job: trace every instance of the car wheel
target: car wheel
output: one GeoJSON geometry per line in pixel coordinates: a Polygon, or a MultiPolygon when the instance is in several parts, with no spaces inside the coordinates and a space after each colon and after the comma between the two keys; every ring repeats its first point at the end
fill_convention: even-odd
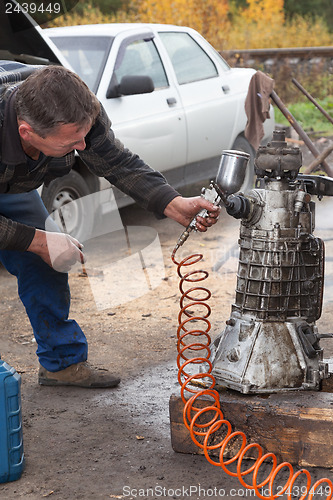
{"type": "Polygon", "coordinates": [[[254,168],[255,150],[247,140],[244,136],[238,136],[235,141],[232,147],[233,150],[242,151],[248,153],[250,157],[247,167],[244,181],[240,189],[240,191],[245,193],[253,188],[254,184],[254,168]]]}
{"type": "Polygon", "coordinates": [[[93,228],[94,210],[93,203],[89,196],[90,192],[86,182],[80,174],[73,170],[69,174],[54,180],[48,186],[43,188],[41,197],[47,209],[61,230],[71,235],[81,241],[89,239],[93,228]]]}

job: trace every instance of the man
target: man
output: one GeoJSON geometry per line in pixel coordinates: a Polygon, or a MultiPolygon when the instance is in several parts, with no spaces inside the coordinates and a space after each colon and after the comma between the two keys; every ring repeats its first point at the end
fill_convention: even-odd
{"type": "Polygon", "coordinates": [[[25,80],[14,85],[2,85],[0,95],[0,258],[8,271],[17,277],[19,295],[27,311],[38,346],[37,351],[40,365],[38,382],[43,385],[73,385],[85,387],[116,387],[121,379],[107,372],[94,369],[87,361],[87,341],[79,325],[73,320],[68,319],[70,300],[67,272],[74,263],[84,261],[82,246],[77,240],[63,233],[46,231],[45,224],[48,214],[36,190],[43,183],[48,184],[53,178],[67,174],[74,164],[74,150],[78,153],[91,172],[104,177],[124,192],[134,198],[137,203],[161,217],[166,216],[186,226],[203,207],[210,211],[207,219],[198,218],[197,228],[202,232],[217,221],[219,209],[200,197],[184,198],[171,187],[160,173],[153,170],[138,157],[127,149],[114,137],[107,115],[95,96],[76,74],[62,67],[49,66],[42,69],[34,68],[25,80]]]}

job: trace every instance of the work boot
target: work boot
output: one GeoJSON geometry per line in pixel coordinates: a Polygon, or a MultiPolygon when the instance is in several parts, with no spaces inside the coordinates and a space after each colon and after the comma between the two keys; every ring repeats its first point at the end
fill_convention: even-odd
{"type": "Polygon", "coordinates": [[[74,364],[62,370],[54,372],[50,372],[40,365],[39,372],[39,376],[38,381],[40,385],[57,386],[73,386],[89,388],[110,388],[115,387],[120,383],[120,378],[112,375],[106,370],[100,369],[93,367],[86,361],[74,364]]]}

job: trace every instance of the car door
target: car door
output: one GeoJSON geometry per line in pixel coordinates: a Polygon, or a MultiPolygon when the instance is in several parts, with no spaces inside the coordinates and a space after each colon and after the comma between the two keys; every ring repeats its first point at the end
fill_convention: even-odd
{"type": "MultiPolygon", "coordinates": [[[[187,31],[160,31],[159,35],[169,55],[178,83],[178,88],[185,111],[188,130],[188,149],[187,164],[219,155],[223,149],[231,148],[234,137],[235,123],[239,114],[239,83],[232,81],[232,72],[222,58],[220,62],[204,49],[204,45],[195,40],[187,31]]],[[[207,45],[211,52],[211,47],[207,45]]]]}
{"type": "Polygon", "coordinates": [[[154,42],[154,34],[142,35],[120,36],[116,37],[113,43],[110,57],[97,93],[113,123],[113,128],[116,134],[129,149],[138,154],[151,166],[160,171],[168,170],[186,164],[186,126],[183,107],[175,85],[170,82],[158,50],[154,42]],[[150,76],[154,84],[154,91],[148,94],[128,95],[112,98],[105,97],[111,81],[120,83],[122,78],[129,75],[140,76],[150,76]]]}

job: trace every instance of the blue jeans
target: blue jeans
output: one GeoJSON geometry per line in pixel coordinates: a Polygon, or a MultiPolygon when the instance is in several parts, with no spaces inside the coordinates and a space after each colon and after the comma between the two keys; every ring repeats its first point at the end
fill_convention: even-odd
{"type": "MultiPolygon", "coordinates": [[[[70,294],[67,274],[55,271],[36,255],[30,252],[23,252],[11,250],[0,250],[0,260],[8,271],[17,277],[19,296],[26,309],[38,347],[36,352],[41,365],[50,371],[57,371],[65,368],[70,365],[87,359],[88,349],[86,337],[76,321],[68,319],[70,304],[70,294]]],[[[11,219],[39,229],[44,229],[46,219],[49,215],[37,191],[32,191],[27,193],[17,194],[0,194],[0,214],[11,219]]]]}

